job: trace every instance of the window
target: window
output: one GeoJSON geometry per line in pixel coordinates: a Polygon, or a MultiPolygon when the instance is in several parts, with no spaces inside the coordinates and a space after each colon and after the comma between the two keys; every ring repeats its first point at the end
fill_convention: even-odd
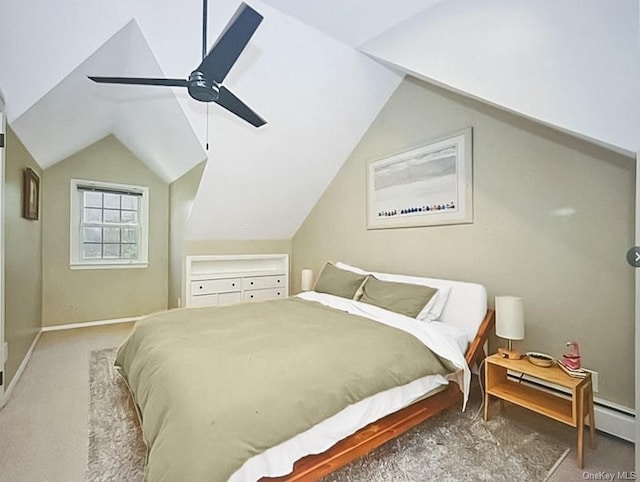
{"type": "Polygon", "coordinates": [[[147,267],[148,219],[148,195],[149,189],[145,187],[79,180],[72,179],[71,187],[71,268],[147,267]]]}

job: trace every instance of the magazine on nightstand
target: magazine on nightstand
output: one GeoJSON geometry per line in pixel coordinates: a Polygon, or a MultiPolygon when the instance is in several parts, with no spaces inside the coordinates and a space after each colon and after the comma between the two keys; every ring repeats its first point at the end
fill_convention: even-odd
{"type": "Polygon", "coordinates": [[[566,373],[570,376],[580,378],[584,378],[587,376],[587,372],[585,370],[581,369],[573,369],[564,364],[562,360],[558,360],[557,365],[566,373]]]}

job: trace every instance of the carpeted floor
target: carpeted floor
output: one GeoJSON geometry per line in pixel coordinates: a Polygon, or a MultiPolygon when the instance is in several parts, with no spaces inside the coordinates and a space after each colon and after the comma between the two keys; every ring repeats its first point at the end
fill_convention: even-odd
{"type": "MultiPolygon", "coordinates": [[[[326,478],[325,482],[342,481],[466,481],[544,481],[569,450],[566,444],[548,435],[543,435],[513,420],[497,416],[485,423],[478,411],[479,401],[472,400],[467,410],[461,414],[458,409],[453,409],[424,423],[326,478]]],[[[90,364],[89,446],[87,472],[87,481],[142,481],[146,450],[133,406],[125,384],[112,367],[116,349],[92,351],[90,364]]]]}

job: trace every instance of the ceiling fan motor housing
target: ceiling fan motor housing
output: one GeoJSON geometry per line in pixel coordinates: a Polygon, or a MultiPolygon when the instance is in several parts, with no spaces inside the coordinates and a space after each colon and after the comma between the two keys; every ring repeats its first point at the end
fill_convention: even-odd
{"type": "Polygon", "coordinates": [[[188,91],[191,97],[202,102],[212,102],[217,100],[219,96],[217,86],[212,82],[206,79],[205,75],[201,72],[196,70],[190,74],[188,82],[188,91]]]}

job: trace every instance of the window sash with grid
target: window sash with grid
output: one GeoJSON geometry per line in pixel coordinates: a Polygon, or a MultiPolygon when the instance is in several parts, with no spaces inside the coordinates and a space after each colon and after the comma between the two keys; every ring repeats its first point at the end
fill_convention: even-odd
{"type": "Polygon", "coordinates": [[[141,197],[140,193],[78,188],[81,192],[81,210],[80,235],[82,259],[87,260],[135,260],[139,258],[140,252],[140,233],[141,229],[140,220],[141,197]]]}

